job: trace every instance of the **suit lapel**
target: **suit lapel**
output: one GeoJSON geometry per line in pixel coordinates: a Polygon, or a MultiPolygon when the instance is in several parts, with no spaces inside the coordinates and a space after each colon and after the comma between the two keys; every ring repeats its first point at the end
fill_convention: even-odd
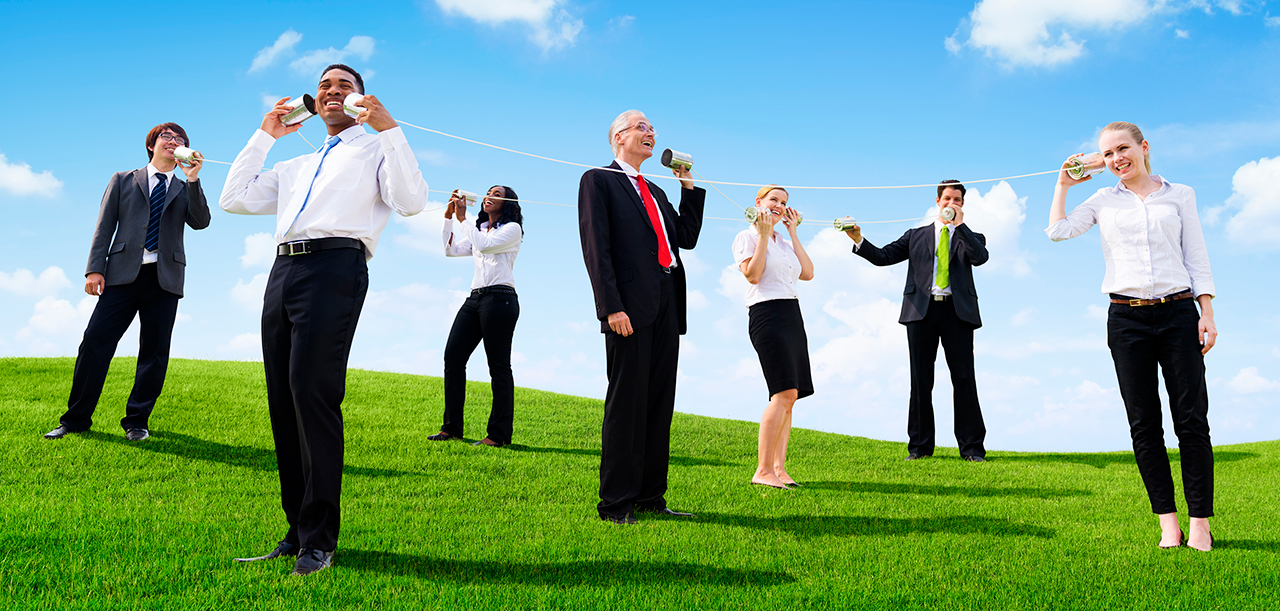
{"type": "Polygon", "coordinates": [[[625,192],[629,195],[632,202],[636,206],[645,222],[653,230],[653,225],[649,218],[647,210],[635,186],[631,182],[630,177],[622,171],[620,166],[616,161],[607,166],[617,171],[611,172],[621,184],[625,192]]]}
{"type": "Polygon", "coordinates": [[[139,188],[144,202],[149,202],[150,193],[148,187],[148,175],[146,167],[135,170],[133,174],[134,179],[139,188]]]}
{"type": "Polygon", "coordinates": [[[169,180],[166,186],[166,195],[164,203],[164,208],[166,211],[169,205],[177,196],[185,184],[175,178],[169,180]]]}

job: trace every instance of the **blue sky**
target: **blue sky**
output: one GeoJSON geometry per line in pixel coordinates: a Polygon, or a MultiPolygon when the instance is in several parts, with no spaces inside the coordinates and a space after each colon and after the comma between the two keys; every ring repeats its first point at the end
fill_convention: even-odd
{"type": "MultiPolygon", "coordinates": [[[[0,268],[0,355],[73,355],[94,302],[80,287],[101,194],[111,173],[145,165],[143,137],[156,122],[177,121],[209,159],[231,161],[257,126],[270,100],[314,91],[320,66],[339,59],[354,66],[395,117],[426,127],[557,158],[604,165],[612,159],[604,134],[614,116],[630,107],[644,110],[660,131],[658,145],[692,153],[700,174],[716,180],[814,185],[894,185],[1007,176],[1052,169],[1071,153],[1093,150],[1100,127],[1116,119],[1136,122],[1151,140],[1154,171],[1195,188],[1219,294],[1215,302],[1221,344],[1207,357],[1213,436],[1218,444],[1280,438],[1279,286],[1268,276],[1278,263],[1280,224],[1280,61],[1280,2],[1115,0],[852,3],[624,3],[571,0],[430,0],[414,3],[381,2],[353,11],[351,3],[60,4],[56,17],[41,3],[7,3],[0,7],[0,48],[9,59],[10,117],[0,135],[0,204],[10,229],[0,268]]],[[[966,220],[989,239],[993,259],[975,273],[985,325],[976,335],[979,391],[989,431],[989,450],[1127,450],[1127,428],[1106,343],[1098,232],[1056,245],[1043,235],[1054,178],[1045,176],[971,185],[966,220]]],[[[908,384],[905,330],[896,323],[905,268],[876,269],[849,253],[850,241],[822,221],[849,214],[866,221],[925,216],[934,202],[929,188],[878,191],[799,191],[790,201],[807,216],[800,233],[815,261],[817,278],[800,289],[818,392],[797,405],[795,426],[904,441],[908,384]]],[[[517,385],[603,397],[604,355],[571,208],[526,204],[526,238],[515,271],[523,309],[513,345],[517,385]]],[[[444,258],[439,242],[440,212],[390,222],[371,266],[371,287],[351,359],[354,367],[439,375],[447,330],[472,278],[471,260],[444,258]]],[[[684,255],[690,278],[690,333],[684,338],[677,410],[747,420],[758,420],[768,394],[746,332],[745,283],[733,268],[730,247],[741,222],[708,220],[697,249],[684,255]]],[[[187,233],[187,287],[174,337],[175,357],[259,360],[258,319],[274,220],[215,212],[210,229],[187,233]]],[[[495,183],[511,185],[524,199],[574,204],[581,170],[406,130],[431,189],[482,191],[495,183]]],[[[950,390],[941,357],[935,401],[941,442],[951,446],[950,390]]],[[[200,176],[210,200],[217,201],[227,170],[210,163],[200,176]]],[[[312,150],[292,135],[275,144],[270,163],[312,150]]],[[[872,242],[888,243],[912,224],[865,225],[872,242]]],[[[741,212],[711,190],[706,215],[736,219],[741,212]]],[[[412,426],[435,428],[439,413],[407,414],[412,426]]],[[[1114,178],[1071,191],[1069,208],[1114,178]]],[[[468,377],[487,381],[483,357],[476,353],[468,377]]],[[[738,203],[749,202],[753,188],[725,188],[738,203]]],[[[315,143],[324,129],[313,120],[300,132],[315,143]]],[[[120,355],[136,352],[135,332],[121,343],[120,355]]],[[[655,159],[641,170],[661,173],[655,159]]]]}

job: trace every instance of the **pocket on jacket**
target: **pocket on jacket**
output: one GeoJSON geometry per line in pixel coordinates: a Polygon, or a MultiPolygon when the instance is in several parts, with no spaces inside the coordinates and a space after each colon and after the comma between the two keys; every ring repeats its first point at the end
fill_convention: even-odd
{"type": "Polygon", "coordinates": [[[121,241],[112,245],[108,252],[108,255],[112,255],[118,253],[122,251],[126,248],[126,242],[121,241]]]}
{"type": "Polygon", "coordinates": [[[184,253],[176,250],[173,254],[173,260],[180,264],[185,266],[186,262],[184,253]]]}
{"type": "Polygon", "coordinates": [[[622,283],[629,282],[634,279],[634,270],[630,268],[625,268],[617,272],[617,279],[618,283],[622,283]]]}
{"type": "Polygon", "coordinates": [[[914,284],[910,284],[905,287],[903,294],[905,294],[903,295],[914,293],[916,288],[914,284]]]}

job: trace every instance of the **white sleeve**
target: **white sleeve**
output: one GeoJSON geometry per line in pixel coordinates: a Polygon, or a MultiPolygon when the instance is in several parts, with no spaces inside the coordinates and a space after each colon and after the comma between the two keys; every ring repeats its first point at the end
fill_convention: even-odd
{"type": "MultiPolygon", "coordinates": [[[[457,257],[472,256],[473,252],[472,244],[468,241],[465,235],[454,231],[454,225],[456,221],[452,219],[445,219],[442,232],[445,255],[451,257],[457,257]]],[[[462,223],[464,229],[468,224],[462,223]]]]}
{"type": "Polygon", "coordinates": [[[461,229],[467,237],[472,249],[483,254],[497,254],[506,252],[519,251],[522,239],[522,227],[516,223],[506,223],[489,232],[479,230],[474,223],[464,223],[461,229]]]}
{"type": "Polygon", "coordinates": [[[225,211],[238,214],[263,215],[277,213],[279,185],[279,176],[276,169],[262,170],[266,157],[276,140],[259,128],[251,137],[247,145],[237,156],[231,166],[219,200],[219,206],[225,211]]]}
{"type": "Polygon", "coordinates": [[[739,233],[735,238],[732,249],[735,265],[740,267],[743,261],[753,257],[759,240],[759,235],[748,230],[739,233]]]}
{"type": "Polygon", "coordinates": [[[1198,215],[1195,192],[1189,186],[1187,190],[1189,194],[1181,203],[1180,215],[1182,223],[1181,242],[1184,265],[1190,277],[1194,296],[1198,297],[1205,294],[1216,296],[1216,290],[1210,267],[1209,259],[1201,225],[1198,215]]]}
{"type": "Polygon", "coordinates": [[[426,206],[428,199],[428,186],[421,173],[416,159],[401,128],[397,127],[377,133],[384,158],[378,169],[379,190],[382,201],[402,216],[412,216],[422,211],[426,206]]]}
{"type": "Polygon", "coordinates": [[[1097,213],[1101,195],[1099,191],[1074,209],[1063,218],[1047,227],[1045,231],[1050,239],[1057,242],[1077,237],[1088,231],[1097,221],[1097,213]]]}

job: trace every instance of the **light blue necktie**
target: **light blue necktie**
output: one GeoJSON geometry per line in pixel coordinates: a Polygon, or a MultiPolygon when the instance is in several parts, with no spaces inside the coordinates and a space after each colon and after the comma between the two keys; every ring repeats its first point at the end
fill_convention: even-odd
{"type": "Polygon", "coordinates": [[[306,207],[315,182],[323,166],[324,161],[330,151],[340,140],[339,136],[335,135],[328,137],[325,142],[321,160],[317,167],[316,171],[309,186],[308,191],[304,203],[284,234],[288,234],[306,207]]]}

